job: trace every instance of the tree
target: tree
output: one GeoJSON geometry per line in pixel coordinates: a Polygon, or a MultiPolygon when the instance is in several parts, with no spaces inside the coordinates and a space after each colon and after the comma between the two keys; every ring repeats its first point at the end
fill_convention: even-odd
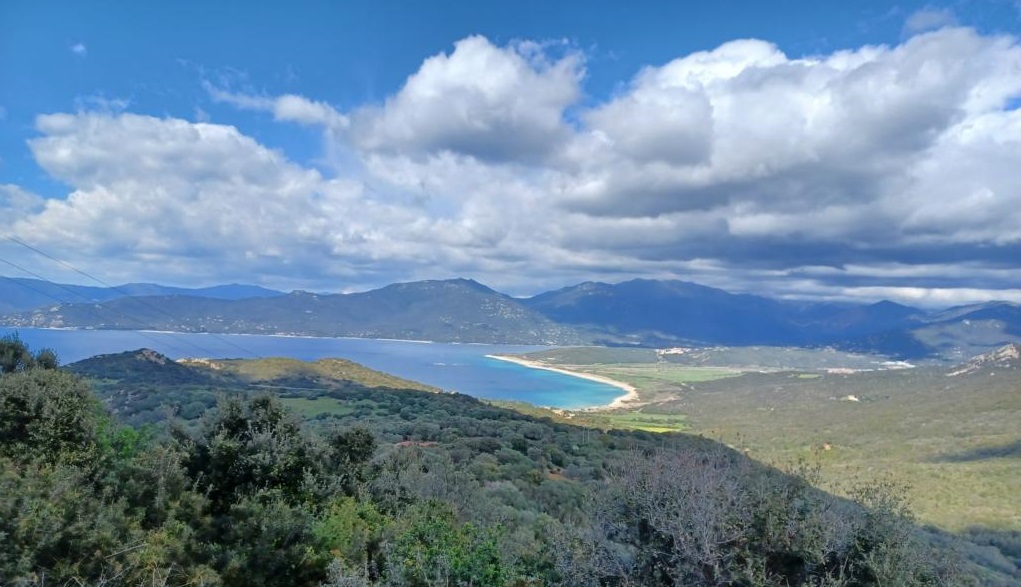
{"type": "Polygon", "coordinates": [[[33,355],[29,348],[20,338],[18,334],[14,333],[0,337],[0,374],[9,374],[34,368],[51,369],[57,369],[59,362],[56,353],[51,349],[45,348],[33,355]]]}
{"type": "Polygon", "coordinates": [[[276,492],[290,503],[305,501],[309,494],[323,479],[325,466],[328,462],[326,447],[319,439],[304,434],[296,418],[286,410],[279,401],[269,396],[260,396],[246,402],[237,397],[227,398],[220,403],[215,413],[204,419],[201,432],[195,437],[180,429],[174,432],[186,455],[184,463],[189,475],[208,495],[214,513],[224,513],[243,498],[265,491],[276,492]]]}
{"type": "Polygon", "coordinates": [[[92,466],[96,465],[101,430],[106,420],[99,402],[91,392],[87,383],[76,376],[62,371],[33,369],[28,371],[13,373],[0,377],[0,455],[22,462],[40,459],[50,463],[59,462],[92,466]]]}
{"type": "MultiPolygon", "coordinates": [[[[902,497],[888,484],[872,484],[859,491],[857,502],[838,500],[819,491],[810,484],[812,470],[802,467],[787,474],[775,471],[721,448],[709,451],[657,451],[652,454],[632,453],[611,470],[596,516],[604,530],[604,544],[619,544],[616,566],[636,571],[639,584],[654,586],[687,585],[705,587],[729,585],[760,587],[771,585],[893,585],[912,586],[958,584],[953,561],[945,560],[920,539],[902,497]]],[[[614,559],[603,552],[602,559],[614,559]]]]}

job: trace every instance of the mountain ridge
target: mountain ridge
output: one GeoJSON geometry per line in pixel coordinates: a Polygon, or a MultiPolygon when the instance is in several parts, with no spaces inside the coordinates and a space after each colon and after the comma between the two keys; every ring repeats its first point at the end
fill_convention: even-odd
{"type": "Polygon", "coordinates": [[[387,338],[444,342],[486,342],[504,344],[582,344],[589,340],[570,326],[562,326],[525,307],[517,300],[469,280],[434,280],[393,285],[371,291],[348,294],[318,294],[298,291],[276,297],[227,300],[189,296],[166,296],[117,299],[98,304],[56,304],[33,311],[4,316],[3,323],[13,327],[123,329],[192,332],[303,335],[335,337],[387,338]]]}
{"type": "MultiPolygon", "coordinates": [[[[30,311],[7,312],[0,317],[0,324],[12,327],[119,329],[191,332],[341,336],[473,343],[560,345],[586,344],[645,347],[700,346],[778,346],[829,347],[856,352],[880,354],[899,360],[938,359],[952,363],[1021,340],[1021,305],[1001,300],[928,311],[890,301],[862,304],[784,300],[746,293],[735,293],[687,281],[637,279],[614,284],[590,281],[525,298],[514,298],[467,278],[396,283],[366,292],[334,294],[301,291],[235,299],[221,297],[249,286],[219,286],[157,296],[125,297],[81,303],[52,302],[30,311]],[[221,298],[194,294],[211,291],[221,298]]],[[[273,292],[257,289],[248,293],[273,292]]]]}
{"type": "Polygon", "coordinates": [[[233,283],[196,288],[188,288],[169,286],[152,283],[129,283],[116,286],[106,287],[56,283],[47,280],[0,276],[0,312],[7,313],[26,311],[57,303],[99,303],[127,297],[162,295],[194,295],[200,297],[219,299],[241,299],[259,297],[274,297],[285,293],[259,286],[233,283]]]}

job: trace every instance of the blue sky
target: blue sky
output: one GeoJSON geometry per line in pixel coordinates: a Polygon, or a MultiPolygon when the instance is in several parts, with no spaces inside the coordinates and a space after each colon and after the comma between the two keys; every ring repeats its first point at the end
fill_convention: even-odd
{"type": "MultiPolygon", "coordinates": [[[[891,299],[935,305],[996,298],[1021,300],[1021,196],[1012,163],[1021,157],[1019,4],[1008,0],[962,1],[946,3],[813,2],[619,3],[581,2],[176,2],[6,2],[0,12],[0,229],[109,282],[151,281],[190,286],[240,280],[285,289],[358,290],[403,280],[468,276],[518,295],[592,279],[616,281],[633,277],[680,278],[736,290],[832,299],[891,299]]],[[[0,258],[66,283],[82,278],[8,241],[0,243],[0,258]]]]}

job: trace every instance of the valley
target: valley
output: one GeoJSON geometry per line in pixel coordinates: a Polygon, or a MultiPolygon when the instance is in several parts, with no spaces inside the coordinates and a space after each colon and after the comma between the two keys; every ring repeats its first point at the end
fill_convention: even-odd
{"type": "MultiPolygon", "coordinates": [[[[599,479],[587,458],[575,459],[577,440],[615,443],[620,434],[654,445],[704,441],[776,470],[797,471],[815,486],[841,499],[858,500],[866,487],[896,493],[932,543],[953,543],[991,584],[1015,585],[1021,528],[1021,430],[1021,347],[1016,346],[1016,307],[1005,303],[927,312],[889,304],[821,308],[739,296],[680,282],[630,282],[613,286],[587,284],[576,290],[515,300],[469,280],[403,284],[360,295],[283,294],[231,299],[185,295],[125,297],[89,304],[57,305],[5,316],[5,324],[68,328],[57,332],[86,337],[151,328],[168,331],[138,333],[177,346],[177,361],[151,350],[108,354],[74,362],[66,368],[87,378],[116,421],[135,427],[163,426],[168,417],[196,432],[225,397],[247,398],[267,394],[314,429],[365,426],[387,447],[451,451],[451,459],[474,458],[459,445],[465,437],[463,410],[494,409],[492,418],[528,418],[541,426],[568,426],[573,444],[546,444],[503,481],[544,476],[567,483],[557,492],[599,479]],[[265,354],[284,340],[311,351],[341,334],[368,345],[366,359],[386,353],[385,344],[433,350],[413,360],[442,371],[480,360],[502,368],[581,379],[618,388],[617,400],[576,404],[597,407],[555,407],[569,394],[560,379],[541,399],[489,399],[484,403],[450,391],[450,385],[420,384],[413,375],[400,377],[340,359],[299,360],[265,354]],[[484,356],[481,346],[450,344],[458,358],[444,358],[441,345],[372,340],[376,336],[455,343],[495,341],[511,345],[542,343],[484,356]],[[226,343],[254,358],[189,358],[188,345],[224,348],[226,343]],[[746,315],[730,304],[750,303],[760,321],[740,330],[746,315]],[[698,330],[729,315],[735,320],[732,330],[698,330]],[[233,338],[237,332],[256,332],[256,336],[233,338]]],[[[518,442],[501,437],[491,445],[518,442]]]]}
{"type": "MultiPolygon", "coordinates": [[[[366,466],[362,497],[332,497],[375,513],[360,524],[388,545],[386,553],[399,553],[402,528],[430,502],[453,518],[438,536],[444,540],[468,531],[466,548],[483,548],[469,528],[490,528],[502,549],[497,563],[508,576],[541,572],[551,578],[573,573],[631,573],[651,577],[651,569],[615,570],[577,550],[594,538],[601,557],[610,556],[622,541],[636,540],[634,549],[649,547],[630,533],[593,536],[581,520],[616,520],[614,524],[633,524],[633,516],[613,517],[612,509],[585,510],[590,499],[607,505],[634,498],[633,474],[656,483],[655,494],[684,500],[684,490],[703,496],[690,504],[709,504],[715,495],[738,499],[729,522],[748,534],[748,557],[774,538],[756,533],[759,508],[811,508],[812,518],[791,517],[787,523],[803,524],[806,541],[817,522],[835,530],[837,515],[858,526],[857,507],[899,520],[897,548],[933,548],[929,571],[942,573],[943,553],[955,552],[959,576],[981,577],[981,585],[1018,585],[1016,480],[1017,350],[1014,346],[955,368],[856,370],[831,366],[851,358],[867,365],[867,357],[784,349],[726,349],[718,347],[678,352],[596,348],[552,349],[524,355],[528,360],[624,382],[637,388],[636,399],[619,409],[557,410],[480,401],[334,358],[306,362],[285,358],[172,360],[150,349],[108,354],[72,363],[65,369],[86,378],[109,414],[136,430],[160,431],[170,417],[172,438],[201,438],[217,418],[262,418],[308,428],[302,437],[363,429],[379,444],[366,466]],[[526,552],[545,552],[565,539],[572,545],[572,560],[534,558],[526,552]],[[915,492],[900,493],[904,481],[920,481],[943,510],[935,511],[915,492]],[[817,493],[807,485],[777,485],[781,470],[834,494],[817,493]],[[817,368],[790,369],[790,357],[817,368]],[[702,493],[722,478],[729,488],[702,493]],[[759,361],[734,365],[734,358],[759,356],[759,361]],[[959,395],[970,394],[971,408],[966,412],[959,395]],[[656,482],[661,467],[676,471],[656,482]],[[932,392],[935,383],[946,381],[942,394],[932,392]],[[920,525],[902,507],[910,503],[920,525]],[[282,421],[277,409],[293,414],[282,421]],[[853,390],[857,402],[841,395],[853,390]],[[1003,386],[985,386],[989,378],[1003,386]]],[[[0,399],[29,389],[17,382],[44,376],[33,371],[0,377],[0,399]]],[[[343,522],[329,514],[310,515],[306,532],[317,532],[318,524],[343,522]]],[[[358,561],[357,545],[332,532],[332,540],[358,561]]],[[[300,563],[313,574],[326,551],[300,563]]],[[[272,560],[297,556],[297,549],[273,553],[272,560]]],[[[412,568],[391,566],[386,573],[415,573],[412,568]]],[[[255,454],[250,459],[285,458],[278,453],[255,454]]],[[[261,451],[257,435],[247,451],[261,451]]],[[[0,404],[0,414],[20,404],[0,404]]]]}
{"type": "Polygon", "coordinates": [[[760,460],[778,465],[804,461],[820,466],[824,488],[846,494],[862,480],[888,479],[905,486],[919,520],[956,532],[978,527],[1007,531],[1021,531],[1021,427],[1021,362],[1018,345],[1011,345],[953,367],[931,366],[910,368],[868,361],[868,357],[835,357],[820,353],[765,348],[757,361],[750,349],[693,349],[682,355],[606,349],[558,349],[524,355],[537,364],[608,377],[636,387],[636,399],[611,410],[558,411],[551,416],[594,427],[686,432],[719,440],[760,460]]]}

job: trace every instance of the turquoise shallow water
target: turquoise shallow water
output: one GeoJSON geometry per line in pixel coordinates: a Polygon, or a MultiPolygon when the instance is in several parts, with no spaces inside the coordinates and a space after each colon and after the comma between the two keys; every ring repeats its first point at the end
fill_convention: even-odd
{"type": "Polygon", "coordinates": [[[521,401],[536,405],[575,409],[607,404],[624,393],[613,386],[488,358],[487,354],[517,354],[546,347],[513,345],[450,344],[368,339],[284,337],[252,335],[223,335],[87,330],[9,329],[0,327],[0,335],[15,332],[34,349],[53,347],[64,364],[99,354],[114,353],[148,347],[171,357],[245,358],[279,356],[308,360],[329,357],[345,358],[388,373],[480,398],[521,401]]]}

